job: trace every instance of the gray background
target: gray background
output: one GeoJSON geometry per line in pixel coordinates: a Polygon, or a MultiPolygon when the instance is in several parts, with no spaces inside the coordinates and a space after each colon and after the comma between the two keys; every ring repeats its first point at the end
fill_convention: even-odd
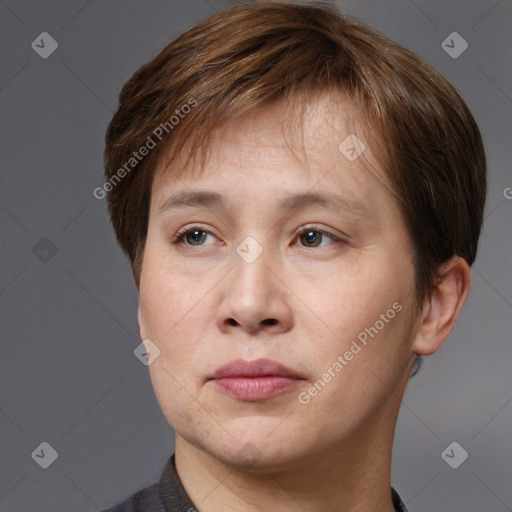
{"type": "MultiPolygon", "coordinates": [[[[0,145],[1,152],[0,209],[0,317],[2,337],[0,373],[0,511],[47,512],[94,511],[119,502],[136,491],[156,482],[173,448],[173,435],[155,400],[147,369],[132,353],[140,341],[136,319],[137,297],[127,261],[117,246],[106,213],[106,202],[93,198],[92,190],[102,184],[103,138],[122,84],[175,35],[230,3],[201,0],[110,0],[7,1],[0,3],[0,145]],[[57,40],[59,47],[47,60],[40,57],[30,45],[45,30],[57,40]],[[58,451],[58,457],[48,469],[42,469],[30,455],[44,441],[58,451]]],[[[439,353],[427,359],[423,371],[409,383],[399,418],[394,453],[392,482],[413,512],[501,512],[512,508],[512,447],[510,429],[512,412],[510,320],[512,311],[510,214],[512,206],[511,146],[512,80],[511,1],[505,0],[466,1],[376,0],[338,3],[342,11],[371,24],[431,62],[459,89],[480,124],[488,153],[490,186],[484,227],[478,258],[474,266],[472,293],[454,333],[439,353]],[[454,440],[470,454],[458,469],[450,468],[440,454],[454,440]],[[440,45],[455,30],[470,44],[467,50],[455,60],[440,45]]]]}

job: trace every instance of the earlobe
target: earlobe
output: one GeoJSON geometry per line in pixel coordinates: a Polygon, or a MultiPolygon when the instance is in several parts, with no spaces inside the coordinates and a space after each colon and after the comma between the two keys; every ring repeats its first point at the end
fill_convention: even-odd
{"type": "Polygon", "coordinates": [[[438,268],[438,278],[432,291],[430,299],[426,301],[419,323],[416,336],[411,349],[419,355],[426,356],[433,354],[441,347],[452,331],[469,294],[471,279],[471,271],[466,261],[457,256],[438,268]]]}

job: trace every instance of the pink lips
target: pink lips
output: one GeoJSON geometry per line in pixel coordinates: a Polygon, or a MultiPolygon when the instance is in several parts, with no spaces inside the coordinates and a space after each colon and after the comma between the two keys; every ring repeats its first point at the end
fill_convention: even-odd
{"type": "Polygon", "coordinates": [[[275,361],[267,359],[260,359],[250,362],[238,359],[220,367],[214,373],[211,379],[218,390],[226,394],[242,400],[251,401],[258,401],[270,398],[288,390],[298,385],[304,380],[298,373],[275,361]]]}

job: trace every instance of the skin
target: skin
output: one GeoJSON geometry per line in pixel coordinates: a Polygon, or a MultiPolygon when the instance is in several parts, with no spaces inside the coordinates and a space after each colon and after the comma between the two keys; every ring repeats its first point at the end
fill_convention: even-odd
{"type": "Polygon", "coordinates": [[[379,167],[368,140],[362,157],[350,162],[337,148],[350,133],[344,120],[355,111],[348,101],[323,95],[313,102],[303,124],[305,155],[296,139],[285,136],[279,104],[254,112],[223,127],[212,140],[210,157],[201,173],[191,168],[178,180],[161,161],[153,182],[147,238],[139,286],[139,322],[142,339],[150,339],[162,352],[149,368],[156,396],[166,418],[176,433],[176,469],[185,489],[200,512],[231,511],[392,512],[390,493],[391,448],[398,411],[415,355],[435,353],[450,333],[469,292],[470,270],[464,259],[455,258],[442,267],[431,297],[416,315],[414,307],[414,268],[405,224],[392,193],[368,172],[365,161],[379,167]],[[304,379],[298,386],[277,396],[257,402],[244,401],[222,394],[208,379],[216,368],[234,359],[254,360],[263,357],[276,360],[298,372],[304,379]],[[360,333],[372,326],[397,302],[402,309],[345,365],[306,405],[297,400],[347,351],[360,333]],[[331,191],[368,211],[311,205],[295,211],[277,211],[276,202],[288,194],[331,191]],[[229,206],[189,206],[159,211],[167,198],[178,191],[210,190],[224,195],[229,206]],[[248,235],[255,239],[264,252],[249,264],[235,250],[248,235]],[[197,244],[191,234],[176,246],[171,240],[180,228],[197,226],[200,230],[197,244]],[[298,231],[314,225],[316,230],[308,239],[298,231]]]}

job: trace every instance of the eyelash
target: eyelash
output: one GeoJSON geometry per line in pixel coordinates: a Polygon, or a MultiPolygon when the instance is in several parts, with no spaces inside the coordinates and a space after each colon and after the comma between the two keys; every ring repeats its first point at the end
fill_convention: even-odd
{"type": "MultiPolygon", "coordinates": [[[[211,231],[207,230],[202,227],[197,225],[192,226],[183,228],[177,232],[175,236],[172,238],[171,243],[174,245],[184,244],[187,247],[194,247],[196,246],[191,245],[187,245],[183,243],[185,235],[189,232],[196,230],[203,231],[208,234],[213,234],[211,231]]],[[[315,231],[320,233],[329,237],[336,243],[342,244],[346,244],[346,241],[327,231],[320,229],[317,225],[313,225],[302,228],[298,233],[296,237],[299,238],[304,234],[311,231],[315,231]]],[[[201,247],[201,245],[197,245],[196,247],[201,247]]],[[[314,246],[309,248],[315,248],[314,246]]]]}

